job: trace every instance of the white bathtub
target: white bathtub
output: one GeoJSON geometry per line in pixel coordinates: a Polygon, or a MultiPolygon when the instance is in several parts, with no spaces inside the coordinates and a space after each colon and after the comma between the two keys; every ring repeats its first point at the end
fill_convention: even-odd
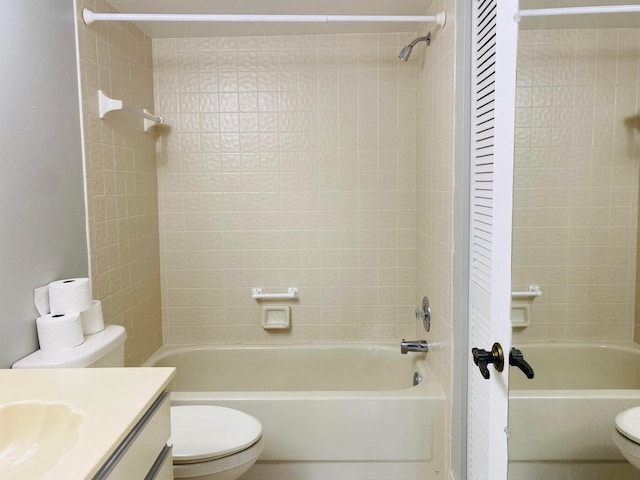
{"type": "Polygon", "coordinates": [[[516,367],[510,369],[509,442],[510,479],[523,480],[544,478],[548,480],[570,478],[593,479],[610,478],[619,480],[640,478],[640,472],[626,463],[612,441],[615,416],[625,409],[640,405],[640,349],[636,346],[573,344],[551,344],[547,345],[519,345],[525,359],[535,371],[535,378],[529,381],[516,367]]]}
{"type": "Polygon", "coordinates": [[[226,406],[250,413],[262,422],[265,448],[257,464],[244,476],[243,480],[433,480],[443,478],[445,397],[427,363],[425,354],[400,355],[399,347],[357,345],[324,345],[204,347],[182,348],[163,346],[144,366],[176,366],[177,374],[170,387],[172,403],[176,405],[203,404],[226,406]],[[423,378],[418,386],[411,385],[415,371],[423,378]]]}

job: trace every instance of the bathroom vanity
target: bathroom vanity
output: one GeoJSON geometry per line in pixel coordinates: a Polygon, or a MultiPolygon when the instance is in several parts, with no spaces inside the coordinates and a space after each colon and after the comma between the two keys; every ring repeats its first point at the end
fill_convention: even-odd
{"type": "Polygon", "coordinates": [[[92,369],[0,370],[0,384],[4,385],[0,392],[0,469],[3,480],[20,480],[26,478],[49,480],[64,478],[93,480],[148,479],[168,480],[172,478],[172,462],[171,451],[167,444],[170,434],[169,398],[165,391],[176,370],[172,368],[101,368],[92,369]]]}

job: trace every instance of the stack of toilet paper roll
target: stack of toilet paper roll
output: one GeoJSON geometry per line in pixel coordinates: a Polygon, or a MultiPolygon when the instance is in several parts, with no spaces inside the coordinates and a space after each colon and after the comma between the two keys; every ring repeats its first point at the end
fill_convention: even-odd
{"type": "Polygon", "coordinates": [[[47,287],[43,287],[48,290],[48,307],[42,297],[38,302],[38,291],[43,289],[36,289],[36,305],[41,316],[36,320],[37,332],[41,350],[50,352],[66,350],[82,344],[84,340],[84,336],[94,334],[104,330],[101,302],[92,299],[90,282],[88,278],[74,278],[51,282],[47,287]]]}

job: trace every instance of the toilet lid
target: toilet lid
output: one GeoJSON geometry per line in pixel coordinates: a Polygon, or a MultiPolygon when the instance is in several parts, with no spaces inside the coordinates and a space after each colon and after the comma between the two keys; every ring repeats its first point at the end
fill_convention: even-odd
{"type": "Polygon", "coordinates": [[[192,463],[200,461],[211,460],[233,454],[248,448],[260,438],[262,431],[261,423],[255,418],[243,412],[229,408],[214,406],[171,406],[171,436],[170,441],[173,445],[173,455],[174,463],[192,463]]]}
{"type": "Polygon", "coordinates": [[[629,409],[622,412],[617,415],[615,421],[617,430],[625,436],[636,443],[640,443],[640,407],[636,407],[629,409]]]}

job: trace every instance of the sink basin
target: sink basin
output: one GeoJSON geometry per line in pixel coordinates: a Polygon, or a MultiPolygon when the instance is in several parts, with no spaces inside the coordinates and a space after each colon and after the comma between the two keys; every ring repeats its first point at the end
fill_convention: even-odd
{"type": "Polygon", "coordinates": [[[50,402],[27,401],[0,405],[0,475],[3,480],[14,480],[35,479],[53,466],[64,452],[71,448],[77,441],[79,429],[83,421],[83,416],[64,403],[50,402]]]}

